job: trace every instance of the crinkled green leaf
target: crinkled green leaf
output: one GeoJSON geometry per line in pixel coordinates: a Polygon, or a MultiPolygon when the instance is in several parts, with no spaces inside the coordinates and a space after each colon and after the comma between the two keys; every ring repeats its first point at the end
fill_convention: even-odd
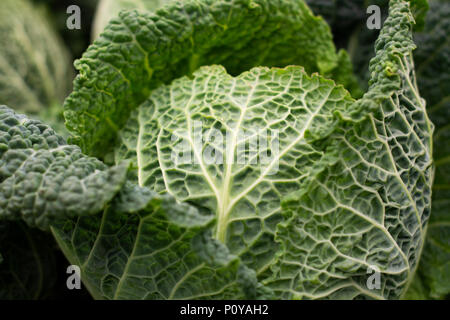
{"type": "MultiPolygon", "coordinates": [[[[414,55],[416,66],[419,87],[427,102],[427,108],[431,119],[436,126],[434,138],[434,154],[436,169],[433,190],[433,201],[432,212],[428,229],[426,242],[415,281],[422,284],[424,297],[437,299],[449,297],[450,293],[450,147],[449,143],[450,135],[450,91],[449,87],[450,79],[448,71],[450,67],[450,43],[449,39],[450,27],[450,3],[446,1],[432,0],[430,4],[430,10],[427,17],[425,29],[422,33],[415,34],[415,38],[418,48],[414,55]]],[[[407,297],[412,298],[418,298],[410,291],[407,297]]]]}
{"type": "Polygon", "coordinates": [[[54,104],[40,111],[37,115],[33,115],[32,117],[37,119],[48,125],[59,135],[66,139],[70,137],[70,135],[65,125],[65,121],[63,113],[64,110],[62,104],[54,104]]]}
{"type": "Polygon", "coordinates": [[[147,189],[130,185],[126,186],[105,211],[102,217],[84,217],[55,226],[53,232],[59,244],[71,262],[80,266],[82,280],[96,299],[239,299],[260,297],[260,293],[254,272],[242,265],[237,257],[230,254],[224,245],[211,238],[208,226],[214,217],[202,215],[196,208],[186,204],[180,204],[171,196],[159,196],[147,189]]]}
{"type": "Polygon", "coordinates": [[[75,64],[80,73],[74,82],[74,91],[65,102],[66,125],[75,136],[74,140],[86,153],[103,157],[110,149],[117,132],[127,121],[130,111],[138,107],[148,96],[152,90],[162,84],[194,71],[201,65],[222,64],[230,74],[236,75],[255,66],[284,66],[292,64],[302,65],[308,72],[329,72],[337,66],[338,59],[328,25],[320,18],[314,17],[304,1],[292,0],[273,1],[261,0],[188,0],[174,3],[159,10],[154,14],[139,13],[135,11],[123,12],[109,24],[102,35],[75,64]]]}
{"type": "Polygon", "coordinates": [[[34,6],[27,0],[1,0],[0,6],[0,104],[5,104],[19,111],[29,113],[37,113],[56,103],[62,102],[70,90],[73,73],[68,53],[63,46],[61,40],[54,31],[45,14],[34,6]]]}
{"type": "Polygon", "coordinates": [[[367,113],[359,119],[343,117],[338,129],[323,143],[327,151],[299,191],[285,198],[283,205],[284,221],[278,225],[276,239],[281,245],[278,255],[278,261],[272,267],[272,278],[264,282],[283,298],[321,298],[344,299],[360,298],[393,299],[401,297],[412,279],[424,241],[426,226],[431,207],[432,162],[431,151],[432,124],[428,120],[423,99],[419,96],[414,76],[412,29],[413,18],[406,2],[392,0],[389,16],[385,23],[375,46],[376,54],[370,65],[371,77],[369,90],[353,107],[367,113]],[[369,287],[370,275],[376,270],[380,270],[380,287],[369,287]]]}
{"type": "Polygon", "coordinates": [[[58,218],[64,218],[98,213],[113,196],[118,192],[125,180],[128,164],[123,164],[112,168],[108,168],[98,160],[83,155],[77,146],[69,145],[48,126],[36,120],[31,120],[24,116],[17,114],[6,106],[0,106],[0,219],[13,220],[23,219],[29,226],[36,226],[43,229],[47,229],[50,222],[58,218]]]}

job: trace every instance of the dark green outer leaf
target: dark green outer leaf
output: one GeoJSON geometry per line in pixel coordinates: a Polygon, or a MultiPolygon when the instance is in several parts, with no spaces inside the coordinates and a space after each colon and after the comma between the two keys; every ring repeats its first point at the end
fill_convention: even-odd
{"type": "Polygon", "coordinates": [[[37,120],[31,120],[24,116],[17,114],[6,106],[0,106],[0,219],[13,220],[23,219],[29,226],[47,229],[52,220],[83,215],[98,213],[113,197],[118,192],[125,180],[128,167],[127,163],[112,168],[108,168],[98,160],[83,155],[77,146],[67,145],[64,139],[56,134],[51,128],[37,120]]]}

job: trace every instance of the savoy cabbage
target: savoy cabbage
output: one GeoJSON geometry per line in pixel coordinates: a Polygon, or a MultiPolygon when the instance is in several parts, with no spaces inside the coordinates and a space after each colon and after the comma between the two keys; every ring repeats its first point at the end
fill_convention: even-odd
{"type": "MultiPolygon", "coordinates": [[[[5,106],[0,107],[0,220],[19,221],[51,232],[70,263],[80,266],[83,283],[95,299],[396,299],[413,295],[439,297],[446,294],[448,284],[427,283],[428,272],[416,272],[423,250],[426,264],[432,264],[438,254],[426,238],[431,208],[435,164],[440,175],[435,190],[446,192],[448,174],[438,167],[449,159],[444,150],[434,152],[438,160],[433,163],[433,127],[417,84],[433,86],[433,81],[419,65],[432,63],[424,57],[415,69],[413,30],[416,20],[422,24],[426,1],[390,0],[388,15],[374,45],[374,55],[366,71],[369,84],[361,86],[362,69],[353,74],[352,55],[335,47],[331,27],[301,0],[189,0],[181,1],[147,1],[153,5],[141,11],[110,9],[100,3],[99,14],[115,16],[75,65],[78,72],[73,91],[64,102],[64,117],[71,136],[67,141],[46,124],[19,114],[5,106]],[[380,271],[381,286],[372,289],[367,286],[368,269],[380,271]]],[[[439,219],[449,210],[443,195],[438,202],[434,228],[449,227],[439,219]]],[[[436,105],[429,114],[448,112],[447,99],[426,98],[436,105]]],[[[133,8],[143,7],[144,0],[133,3],[133,8]]],[[[440,241],[449,241],[443,229],[440,241]]],[[[423,33],[432,27],[427,19],[423,33]]],[[[447,128],[439,132],[447,138],[447,128]]]]}

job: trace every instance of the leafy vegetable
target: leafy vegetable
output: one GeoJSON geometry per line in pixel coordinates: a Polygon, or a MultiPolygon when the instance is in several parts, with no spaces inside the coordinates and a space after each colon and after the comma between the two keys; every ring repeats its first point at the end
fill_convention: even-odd
{"type": "Polygon", "coordinates": [[[397,298],[404,292],[404,288],[411,279],[418,259],[417,249],[422,247],[425,234],[424,230],[430,211],[430,185],[432,180],[431,159],[431,125],[426,116],[423,101],[419,96],[412,71],[413,65],[411,51],[414,47],[411,37],[411,16],[405,13],[406,4],[393,4],[376,45],[376,56],[371,62],[371,78],[369,91],[353,107],[373,108],[367,118],[356,124],[351,121],[343,124],[336,134],[332,136],[328,152],[322,160],[324,164],[309,180],[306,187],[284,201],[285,214],[288,219],[279,225],[279,233],[284,248],[279,256],[282,265],[272,278],[283,285],[283,279],[302,279],[289,282],[289,291],[282,287],[278,290],[301,297],[314,297],[353,298],[363,295],[375,298],[397,298]],[[365,287],[367,268],[375,265],[383,274],[379,290],[368,291],[365,287]],[[327,252],[319,257],[314,256],[314,251],[327,252]],[[313,257],[302,259],[303,255],[313,257]],[[296,243],[304,243],[301,248],[296,243]]]}
{"type": "MultiPolygon", "coordinates": [[[[447,283],[439,286],[434,279],[445,279],[448,273],[432,271],[426,279],[422,273],[443,256],[425,240],[430,214],[434,174],[433,151],[433,129],[417,84],[435,81],[414,68],[413,23],[421,21],[428,5],[423,1],[391,0],[387,17],[374,47],[375,55],[365,73],[369,74],[368,90],[363,94],[356,81],[349,55],[344,50],[336,51],[329,26],[300,0],[175,0],[157,9],[135,0],[131,5],[141,11],[121,11],[75,64],[79,71],[72,94],[66,99],[64,117],[72,135],[68,143],[48,126],[0,106],[0,220],[20,220],[51,232],[70,263],[80,266],[83,283],[95,299],[397,299],[403,297],[443,297],[447,283]],[[379,283],[373,287],[367,283],[371,271],[380,272],[379,283]],[[428,251],[416,276],[413,281],[422,251],[428,251]]],[[[449,241],[445,222],[438,222],[439,238],[433,233],[432,244],[449,241]]],[[[441,220],[447,206],[438,201],[434,222],[441,220]]],[[[99,14],[114,15],[115,8],[100,7],[99,14]]],[[[436,177],[435,191],[448,181],[436,177]]],[[[436,99],[438,114],[446,100],[436,99]]],[[[436,173],[443,169],[438,159],[436,173]]],[[[8,257],[8,245],[3,256],[8,257]]]]}
{"type": "MultiPolygon", "coordinates": [[[[178,200],[195,206],[212,219],[209,242],[216,239],[225,244],[230,252],[255,273],[264,289],[263,294],[286,298],[354,297],[395,298],[403,294],[412,276],[424,237],[424,231],[430,210],[432,168],[431,163],[431,127],[415,85],[411,52],[414,47],[411,38],[412,18],[405,3],[394,1],[389,18],[376,45],[377,54],[371,65],[372,77],[369,90],[361,100],[356,101],[341,87],[317,75],[310,77],[300,68],[273,69],[257,68],[233,78],[221,66],[204,67],[189,77],[178,79],[168,86],[160,85],[131,115],[128,122],[119,134],[120,139],[116,147],[116,162],[129,158],[134,165],[132,180],[159,193],[170,193],[178,200]],[[206,129],[214,129],[230,137],[231,145],[224,150],[212,144],[215,153],[225,158],[223,164],[207,164],[199,155],[212,143],[207,140],[193,147],[194,164],[175,164],[171,155],[184,140],[193,141],[195,120],[201,120],[206,129]],[[246,141],[238,138],[238,131],[246,128],[265,129],[271,134],[279,130],[280,153],[275,160],[264,163],[240,165],[232,162],[237,156],[237,151],[248,148],[246,141]],[[383,275],[382,289],[370,292],[362,286],[370,265],[378,267],[383,275]],[[269,175],[276,162],[280,163],[277,174],[269,175]]],[[[53,229],[56,237],[68,256],[82,264],[95,264],[83,257],[90,256],[103,261],[103,273],[85,267],[82,271],[94,288],[90,290],[98,297],[122,297],[145,298],[153,296],[168,298],[214,297],[205,286],[202,294],[189,285],[190,291],[167,291],[166,282],[155,281],[155,275],[165,271],[168,265],[180,265],[179,257],[152,268],[154,256],[161,253],[160,245],[144,247],[152,233],[142,218],[120,223],[116,215],[105,212],[101,222],[97,221],[95,226],[81,219],[73,225],[53,229]],[[125,255],[110,244],[100,245],[102,257],[95,253],[99,242],[93,239],[111,239],[105,235],[115,234],[113,242],[121,238],[120,225],[135,230],[125,255]],[[80,253],[73,244],[75,240],[85,245],[80,253]],[[117,271],[117,261],[109,257],[120,257],[122,267],[117,271]],[[114,230],[99,230],[100,225],[114,226],[114,230]],[[136,278],[149,280],[131,285],[127,285],[136,278]],[[74,236],[71,230],[89,230],[74,236]]],[[[179,273],[173,275],[176,288],[189,284],[200,277],[195,265],[187,269],[174,267],[179,273]]],[[[179,243],[167,230],[165,246],[172,247],[179,243]]],[[[69,98],[67,107],[75,101],[69,98]]]]}

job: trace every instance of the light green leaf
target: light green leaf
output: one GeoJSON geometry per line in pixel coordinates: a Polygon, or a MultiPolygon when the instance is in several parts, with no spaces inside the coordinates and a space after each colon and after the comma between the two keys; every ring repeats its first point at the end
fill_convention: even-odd
{"type": "Polygon", "coordinates": [[[0,106],[0,219],[13,220],[23,219],[29,226],[47,229],[52,220],[83,215],[98,213],[113,196],[118,192],[125,180],[128,164],[123,164],[112,168],[108,168],[98,160],[83,155],[78,147],[69,145],[49,127],[36,120],[31,120],[24,116],[17,114],[5,106],[0,106]]]}

